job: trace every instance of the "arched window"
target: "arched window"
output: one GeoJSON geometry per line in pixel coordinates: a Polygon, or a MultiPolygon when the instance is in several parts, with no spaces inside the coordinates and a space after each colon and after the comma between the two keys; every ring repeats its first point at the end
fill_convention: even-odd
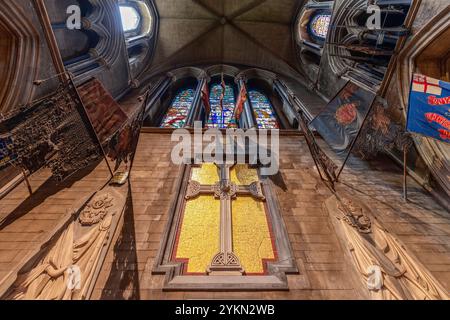
{"type": "Polygon", "coordinates": [[[153,1],[147,0],[121,0],[119,7],[122,23],[122,29],[125,37],[128,54],[131,75],[133,79],[138,78],[148,64],[152,56],[156,43],[155,30],[157,30],[156,7],[155,9],[153,1]]]}
{"type": "Polygon", "coordinates": [[[134,7],[130,6],[120,6],[120,11],[122,23],[122,25],[124,32],[129,32],[137,30],[139,27],[141,19],[140,15],[136,9],[134,7]]]}
{"type": "Polygon", "coordinates": [[[276,115],[270,102],[266,95],[265,95],[260,92],[255,90],[251,90],[248,94],[249,96],[250,102],[253,109],[254,115],[259,129],[279,129],[280,127],[279,123],[276,117],[276,115]]]}
{"type": "Polygon", "coordinates": [[[311,33],[313,37],[318,38],[321,40],[325,40],[327,35],[330,23],[331,18],[331,14],[316,14],[310,21],[309,26],[309,30],[311,33]]]}
{"type": "Polygon", "coordinates": [[[216,84],[211,87],[210,94],[210,99],[211,111],[210,116],[208,120],[207,127],[210,128],[217,128],[221,129],[230,128],[236,128],[237,126],[236,122],[234,118],[235,102],[235,97],[233,87],[227,84],[223,101],[223,113],[221,108],[220,100],[223,90],[221,84],[216,84]]]}
{"type": "Polygon", "coordinates": [[[188,115],[193,103],[195,93],[194,89],[190,88],[191,89],[185,89],[179,92],[172,102],[172,104],[164,118],[161,125],[162,128],[180,128],[184,127],[188,115]]]}

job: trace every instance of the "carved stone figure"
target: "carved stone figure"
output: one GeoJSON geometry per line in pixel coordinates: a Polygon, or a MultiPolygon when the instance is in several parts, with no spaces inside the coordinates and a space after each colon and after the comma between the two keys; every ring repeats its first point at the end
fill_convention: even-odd
{"type": "Polygon", "coordinates": [[[21,300],[76,300],[88,298],[91,286],[97,275],[97,268],[102,258],[106,245],[111,240],[110,233],[113,226],[117,225],[117,217],[116,213],[118,209],[123,209],[126,197],[113,188],[107,188],[93,197],[80,212],[79,216],[70,223],[45,253],[36,259],[31,268],[23,270],[10,290],[6,297],[10,299],[21,300]]]}
{"type": "Polygon", "coordinates": [[[384,228],[369,208],[358,201],[356,195],[344,195],[340,201],[335,195],[326,201],[326,206],[336,230],[340,236],[343,246],[347,248],[357,271],[361,276],[361,282],[368,292],[372,299],[400,300],[436,300],[441,299],[446,300],[450,298],[447,292],[443,287],[419,261],[415,256],[404,247],[398,239],[384,228]]]}

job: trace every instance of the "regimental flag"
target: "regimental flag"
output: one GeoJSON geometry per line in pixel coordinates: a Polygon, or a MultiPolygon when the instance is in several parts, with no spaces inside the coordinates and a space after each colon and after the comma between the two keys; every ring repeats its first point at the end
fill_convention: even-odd
{"type": "Polygon", "coordinates": [[[424,135],[445,142],[450,143],[450,83],[442,81],[418,74],[414,74],[410,92],[408,113],[407,120],[407,131],[424,135]]]}
{"type": "Polygon", "coordinates": [[[128,120],[128,116],[121,108],[111,95],[103,86],[101,82],[95,78],[94,78],[81,85],[77,88],[84,106],[87,114],[101,143],[103,144],[109,141],[125,124],[128,120]]]}
{"type": "Polygon", "coordinates": [[[210,100],[209,88],[207,82],[205,81],[201,92],[201,96],[203,103],[205,111],[205,118],[208,119],[211,111],[210,100]]]}
{"type": "Polygon", "coordinates": [[[16,160],[18,155],[14,152],[13,148],[13,144],[12,137],[0,137],[0,169],[1,169],[9,165],[11,161],[16,160]]]}
{"type": "Polygon", "coordinates": [[[325,110],[320,113],[311,123],[311,126],[315,128],[329,145],[338,153],[343,154],[347,152],[353,141],[356,137],[364,122],[364,120],[370,111],[375,98],[375,94],[365,90],[350,81],[333,100],[331,100],[325,110]]]}
{"type": "Polygon", "coordinates": [[[244,105],[247,100],[247,92],[245,84],[244,83],[241,87],[240,93],[237,102],[235,112],[235,118],[238,122],[244,109],[244,105]]]}

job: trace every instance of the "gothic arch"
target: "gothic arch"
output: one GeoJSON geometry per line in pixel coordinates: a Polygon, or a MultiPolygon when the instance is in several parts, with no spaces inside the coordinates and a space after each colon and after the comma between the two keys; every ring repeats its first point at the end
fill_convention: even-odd
{"type": "Polygon", "coordinates": [[[235,77],[239,72],[239,68],[229,65],[222,64],[218,65],[214,65],[206,68],[205,70],[206,74],[210,77],[216,76],[222,74],[222,73],[231,77],[235,77]]]}
{"type": "Polygon", "coordinates": [[[140,21],[137,29],[128,32],[124,32],[125,39],[128,55],[131,75],[133,79],[139,78],[150,61],[153,55],[156,44],[156,40],[158,33],[158,17],[156,7],[152,0],[122,0],[119,4],[119,6],[132,7],[140,15],[140,21]]]}
{"type": "Polygon", "coordinates": [[[88,0],[76,0],[82,12],[81,26],[81,30],[71,30],[66,27],[66,16],[60,14],[66,12],[66,7],[63,2],[54,3],[51,18],[53,30],[54,30],[65,66],[69,72],[82,81],[91,77],[105,69],[109,69],[114,65],[121,55],[117,54],[123,50],[123,37],[122,26],[116,22],[120,21],[120,14],[116,2],[111,0],[100,1],[88,0]],[[67,41],[64,39],[72,39],[72,41],[67,41]],[[76,47],[77,42],[81,44],[76,47]]]}
{"type": "MultiPolygon", "coordinates": [[[[290,121],[286,115],[287,109],[283,99],[274,87],[277,78],[276,74],[269,71],[257,68],[250,68],[242,71],[237,67],[226,65],[214,65],[207,67],[194,67],[196,66],[178,68],[169,72],[151,77],[147,75],[147,80],[140,85],[144,87],[146,83],[154,83],[155,91],[159,91],[159,97],[153,101],[148,116],[146,123],[147,126],[160,126],[171,105],[179,92],[183,89],[196,87],[196,93],[193,102],[194,105],[192,113],[187,120],[186,126],[191,127],[195,121],[204,121],[204,125],[209,126],[206,122],[203,106],[201,99],[203,87],[207,84],[211,93],[212,86],[220,84],[222,74],[223,74],[226,84],[233,89],[235,104],[239,95],[241,86],[245,84],[249,85],[248,90],[258,91],[262,93],[266,96],[274,114],[278,121],[279,128],[291,128],[290,121]]],[[[250,100],[246,99],[244,115],[239,122],[238,126],[241,128],[250,128],[257,125],[255,116],[253,113],[257,111],[250,104],[250,100]]]]}
{"type": "Polygon", "coordinates": [[[247,69],[242,71],[238,74],[236,76],[237,79],[243,78],[248,80],[256,78],[257,79],[261,79],[266,81],[269,83],[271,83],[278,77],[272,72],[257,68],[250,68],[252,69],[247,69]]]}
{"type": "Polygon", "coordinates": [[[320,15],[324,15],[331,19],[333,9],[334,1],[317,1],[311,0],[299,11],[294,28],[294,35],[296,46],[296,50],[298,59],[301,63],[304,69],[308,75],[311,81],[315,82],[320,70],[320,64],[326,39],[326,35],[324,38],[319,38],[312,35],[311,30],[311,26],[314,19],[320,15]]]}
{"type": "Polygon", "coordinates": [[[271,108],[274,113],[273,114],[277,121],[278,128],[286,129],[291,127],[288,119],[285,114],[286,111],[284,107],[283,99],[280,95],[277,90],[274,89],[274,84],[277,79],[277,75],[269,71],[257,68],[250,68],[252,69],[247,69],[239,73],[236,77],[236,81],[238,82],[242,80],[246,83],[249,101],[250,110],[252,111],[254,123],[258,126],[258,119],[261,119],[257,115],[258,111],[256,110],[257,106],[252,100],[251,91],[260,93],[266,97],[271,108]]]}
{"type": "Polygon", "coordinates": [[[139,85],[143,87],[147,85],[152,84],[154,92],[158,92],[157,99],[151,102],[146,115],[146,125],[153,127],[160,127],[168,111],[171,107],[176,97],[181,91],[189,89],[195,90],[195,95],[189,113],[189,119],[184,119],[186,126],[195,120],[192,119],[197,118],[198,108],[193,108],[198,105],[199,93],[202,85],[208,78],[202,69],[194,67],[184,67],[173,70],[169,72],[151,77],[147,76],[139,85]],[[195,114],[190,113],[195,112],[195,114]]]}
{"type": "Polygon", "coordinates": [[[372,92],[377,92],[383,81],[391,59],[395,52],[396,46],[400,37],[408,35],[408,29],[404,26],[410,5],[406,2],[401,0],[384,3],[380,1],[375,3],[381,8],[381,20],[383,24],[379,30],[371,30],[366,25],[367,17],[367,0],[345,0],[335,9],[332,20],[332,26],[329,32],[326,54],[332,71],[338,76],[352,81],[372,92]],[[402,14],[388,15],[394,9],[402,14]]]}
{"type": "Polygon", "coordinates": [[[38,69],[39,55],[39,34],[32,24],[14,1],[2,1],[0,4],[0,31],[1,35],[0,44],[0,114],[4,114],[12,111],[18,106],[29,102],[33,94],[33,82],[36,78],[38,69]]]}
{"type": "MultiPolygon", "coordinates": [[[[422,73],[431,77],[440,78],[444,76],[439,69],[432,66],[432,64],[443,62],[445,71],[449,72],[449,68],[448,53],[445,62],[445,55],[434,54],[433,50],[438,43],[442,50],[450,51],[450,45],[448,41],[450,34],[450,7],[449,6],[427,24],[406,46],[399,57],[399,62],[397,66],[397,72],[398,76],[397,81],[400,92],[400,103],[404,111],[405,119],[409,98],[410,82],[412,78],[412,74],[416,72],[422,73]],[[426,66],[421,58],[427,56],[427,60],[431,62],[431,66],[426,66]]],[[[449,145],[432,139],[415,135],[414,138],[417,148],[421,156],[440,185],[446,193],[450,195],[450,183],[448,179],[450,175],[450,149],[449,145]]]]}
{"type": "Polygon", "coordinates": [[[173,79],[171,80],[176,81],[180,79],[190,77],[194,77],[198,79],[201,79],[202,77],[206,77],[206,73],[203,69],[195,67],[183,67],[169,72],[168,75],[173,79]]]}

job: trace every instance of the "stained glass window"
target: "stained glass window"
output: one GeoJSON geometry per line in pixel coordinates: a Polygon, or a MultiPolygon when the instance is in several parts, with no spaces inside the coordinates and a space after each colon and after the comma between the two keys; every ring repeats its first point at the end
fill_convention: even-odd
{"type": "Polygon", "coordinates": [[[225,96],[223,102],[223,114],[220,105],[220,99],[223,90],[221,84],[213,85],[210,91],[210,98],[211,112],[210,117],[208,121],[207,128],[218,128],[222,129],[227,128],[236,128],[237,126],[236,122],[233,116],[235,108],[235,98],[234,91],[232,87],[226,84],[225,96]]]}
{"type": "Polygon", "coordinates": [[[279,124],[276,117],[275,113],[267,96],[258,91],[253,90],[248,93],[258,127],[260,129],[279,129],[279,124]]]}
{"type": "Polygon", "coordinates": [[[138,28],[141,19],[139,14],[136,9],[130,6],[119,6],[122,22],[123,31],[126,32],[132,31],[138,28]]]}
{"type": "Polygon", "coordinates": [[[324,39],[326,38],[330,24],[331,16],[330,14],[319,14],[315,16],[314,17],[310,23],[310,29],[314,36],[324,39]]]}
{"type": "Polygon", "coordinates": [[[188,115],[193,103],[195,93],[194,89],[185,89],[180,92],[174,99],[171,106],[168,111],[163,120],[161,126],[163,128],[180,128],[184,127],[188,115]]]}

